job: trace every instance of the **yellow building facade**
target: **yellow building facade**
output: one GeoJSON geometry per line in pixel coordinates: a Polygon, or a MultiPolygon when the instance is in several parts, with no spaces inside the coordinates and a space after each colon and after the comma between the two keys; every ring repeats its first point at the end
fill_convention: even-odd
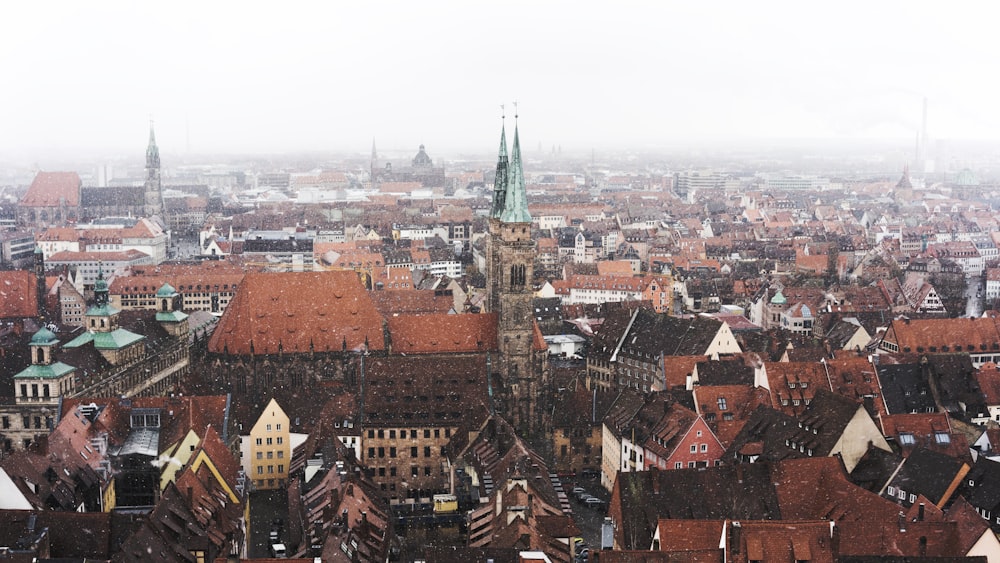
{"type": "Polygon", "coordinates": [[[262,413],[250,432],[249,449],[250,477],[256,489],[261,490],[277,489],[286,486],[288,478],[288,470],[291,459],[291,450],[289,424],[289,418],[273,398],[262,413]]]}

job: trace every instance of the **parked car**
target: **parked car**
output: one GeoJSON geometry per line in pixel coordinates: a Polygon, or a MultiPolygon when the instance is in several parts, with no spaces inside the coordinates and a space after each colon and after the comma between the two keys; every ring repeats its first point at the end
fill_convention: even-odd
{"type": "Polygon", "coordinates": [[[574,487],[571,491],[574,496],[578,496],[581,494],[586,493],[585,489],[581,487],[574,487]]]}
{"type": "Polygon", "coordinates": [[[595,497],[588,497],[584,502],[585,505],[590,508],[597,509],[602,508],[605,502],[595,497]]]}

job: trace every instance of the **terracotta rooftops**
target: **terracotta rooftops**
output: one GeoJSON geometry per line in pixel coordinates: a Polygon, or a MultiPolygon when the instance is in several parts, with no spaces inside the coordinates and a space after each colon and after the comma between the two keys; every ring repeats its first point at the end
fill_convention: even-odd
{"type": "Polygon", "coordinates": [[[36,280],[33,272],[22,270],[0,272],[0,318],[14,318],[33,317],[39,315],[36,280]]]}
{"type": "Polygon", "coordinates": [[[56,207],[62,205],[73,207],[78,206],[80,201],[80,190],[82,182],[77,172],[38,172],[31,185],[19,205],[24,206],[35,206],[56,207]]]}
{"type": "Polygon", "coordinates": [[[247,273],[209,342],[210,352],[240,354],[289,352],[326,351],[341,350],[345,344],[349,350],[362,349],[366,344],[369,350],[385,349],[382,326],[382,319],[356,274],[348,271],[290,273],[247,273]]]}
{"type": "Polygon", "coordinates": [[[392,338],[392,349],[394,353],[414,354],[435,353],[478,352],[498,349],[496,314],[462,314],[458,315],[438,314],[394,316],[387,320],[392,338]]]}
{"type": "Polygon", "coordinates": [[[148,257],[150,255],[135,249],[130,249],[122,251],[104,251],[84,252],[62,251],[51,255],[46,261],[52,263],[63,262],[83,262],[87,261],[91,262],[102,261],[111,262],[136,260],[148,257]]]}
{"type": "Polygon", "coordinates": [[[901,352],[937,352],[939,348],[941,352],[956,351],[978,352],[987,350],[994,351],[1000,348],[1000,331],[995,320],[990,318],[957,318],[953,319],[898,319],[893,321],[883,340],[895,344],[901,352]]]}

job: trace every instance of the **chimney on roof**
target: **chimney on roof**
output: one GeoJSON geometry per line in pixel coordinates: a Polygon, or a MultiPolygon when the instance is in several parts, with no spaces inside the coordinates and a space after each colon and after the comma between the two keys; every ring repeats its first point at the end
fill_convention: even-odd
{"type": "Polygon", "coordinates": [[[921,502],[918,507],[918,512],[917,521],[921,521],[921,523],[924,519],[925,513],[925,503],[921,502]]]}
{"type": "Polygon", "coordinates": [[[900,532],[905,534],[906,530],[906,520],[904,512],[899,512],[898,517],[898,527],[900,532]]]}

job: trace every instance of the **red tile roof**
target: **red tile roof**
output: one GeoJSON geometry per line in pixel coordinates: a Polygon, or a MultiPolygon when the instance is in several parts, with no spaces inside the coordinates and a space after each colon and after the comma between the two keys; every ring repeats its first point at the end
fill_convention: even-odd
{"type": "Polygon", "coordinates": [[[129,249],[124,251],[104,251],[84,252],[60,251],[48,257],[47,262],[53,263],[58,262],[92,262],[96,261],[115,262],[124,262],[137,260],[149,257],[149,255],[138,250],[133,249],[129,249]]]}
{"type": "Polygon", "coordinates": [[[948,346],[954,352],[962,351],[977,352],[988,350],[996,350],[1000,342],[1000,330],[995,319],[987,318],[956,318],[952,319],[931,319],[893,320],[883,340],[897,345],[900,352],[909,352],[918,353],[938,351],[938,348],[948,346]]]}
{"type": "Polygon", "coordinates": [[[80,190],[82,183],[79,175],[75,172],[38,172],[27,192],[19,204],[26,207],[56,207],[63,205],[70,207],[80,206],[80,190]]]}
{"type": "Polygon", "coordinates": [[[276,353],[280,348],[286,352],[328,351],[341,350],[345,343],[349,350],[361,349],[367,341],[369,350],[385,349],[382,326],[383,320],[361,283],[356,273],[347,271],[324,272],[278,273],[251,273],[247,274],[209,341],[209,350],[214,353],[255,354],[276,353]]]}
{"type": "Polygon", "coordinates": [[[389,318],[388,322],[392,341],[392,351],[396,353],[413,354],[478,352],[498,349],[496,314],[468,314],[450,315],[446,314],[410,315],[389,318]]]}
{"type": "Polygon", "coordinates": [[[10,319],[15,318],[34,317],[39,315],[38,306],[36,280],[33,272],[22,270],[0,271],[0,319],[10,319]]]}

